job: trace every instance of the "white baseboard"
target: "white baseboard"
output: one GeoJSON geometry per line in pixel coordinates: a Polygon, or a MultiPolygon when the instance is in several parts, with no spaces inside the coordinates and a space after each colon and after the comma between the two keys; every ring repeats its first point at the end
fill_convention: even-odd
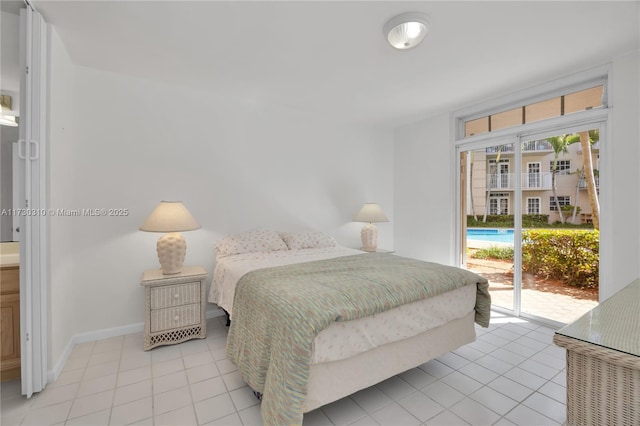
{"type": "MultiPolygon", "coordinates": [[[[141,332],[144,330],[144,323],[137,323],[124,326],[81,333],[73,335],[65,347],[62,354],[54,364],[53,368],[48,371],[47,378],[47,383],[52,383],[57,379],[62,371],[67,360],[76,344],[119,336],[141,332]]],[[[215,317],[224,316],[224,311],[220,309],[206,311],[205,316],[207,320],[215,317]]]]}

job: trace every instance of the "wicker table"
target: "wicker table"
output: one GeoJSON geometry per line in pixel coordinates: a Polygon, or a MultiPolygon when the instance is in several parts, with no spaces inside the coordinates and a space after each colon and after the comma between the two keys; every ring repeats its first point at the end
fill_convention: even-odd
{"type": "Polygon", "coordinates": [[[145,330],[144,349],[148,350],[161,345],[171,345],[195,338],[204,339],[206,334],[205,305],[206,301],[205,288],[206,270],[198,266],[184,266],[181,273],[170,275],[164,275],[161,270],[149,270],[144,272],[141,282],[145,289],[145,330]]]}
{"type": "Polygon", "coordinates": [[[567,350],[567,425],[640,425],[640,278],[572,323],[555,333],[554,340],[555,344],[567,350]]]}

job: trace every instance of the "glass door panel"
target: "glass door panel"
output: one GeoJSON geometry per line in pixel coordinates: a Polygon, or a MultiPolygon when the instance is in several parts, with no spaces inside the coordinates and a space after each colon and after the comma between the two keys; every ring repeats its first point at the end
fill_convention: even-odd
{"type": "Polygon", "coordinates": [[[512,206],[514,206],[514,174],[511,168],[514,158],[513,144],[502,144],[460,152],[461,166],[461,230],[462,263],[469,269],[489,279],[493,307],[514,311],[514,267],[513,256],[514,248],[513,239],[514,231],[512,206]]]}
{"type": "Polygon", "coordinates": [[[519,309],[522,315],[538,317],[561,323],[570,323],[598,304],[597,280],[599,259],[599,233],[595,231],[592,223],[593,211],[592,196],[598,199],[599,175],[597,163],[601,141],[597,129],[573,133],[564,133],[537,139],[522,140],[522,189],[519,197],[522,207],[522,245],[521,258],[522,272],[519,309]],[[583,146],[589,151],[584,155],[583,146]],[[580,144],[583,138],[588,144],[580,144]],[[592,167],[588,166],[590,156],[592,167]]]}

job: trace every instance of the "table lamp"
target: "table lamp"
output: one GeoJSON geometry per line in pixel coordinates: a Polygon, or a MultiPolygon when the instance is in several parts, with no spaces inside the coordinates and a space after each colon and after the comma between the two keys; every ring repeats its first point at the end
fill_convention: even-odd
{"type": "Polygon", "coordinates": [[[160,237],[157,242],[157,253],[163,274],[167,275],[180,274],[186,253],[186,241],[180,232],[194,230],[200,228],[200,226],[181,201],[161,201],[159,205],[153,210],[139,229],[143,231],[152,232],[163,232],[167,234],[160,237]]]}
{"type": "Polygon", "coordinates": [[[383,222],[388,222],[389,220],[383,212],[378,204],[372,203],[366,203],[362,208],[355,216],[352,220],[359,222],[366,222],[361,231],[362,248],[361,249],[368,252],[375,252],[377,249],[377,238],[378,234],[377,227],[372,223],[383,222]]]}

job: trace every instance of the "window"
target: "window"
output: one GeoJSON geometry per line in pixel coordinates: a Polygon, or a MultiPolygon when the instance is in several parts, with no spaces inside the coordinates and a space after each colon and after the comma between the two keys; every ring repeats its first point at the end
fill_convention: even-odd
{"type": "Polygon", "coordinates": [[[494,159],[489,160],[489,177],[488,175],[489,187],[492,189],[507,189],[512,188],[512,176],[510,172],[510,163],[508,159],[501,159],[497,165],[495,158],[494,159]]]}
{"type": "Polygon", "coordinates": [[[490,196],[489,210],[489,214],[494,215],[509,215],[509,193],[495,193],[490,196]]]}
{"type": "Polygon", "coordinates": [[[569,94],[564,96],[564,114],[566,114],[594,108],[602,105],[603,86],[598,86],[593,88],[584,90],[569,94]]]}
{"type": "Polygon", "coordinates": [[[538,197],[528,197],[526,201],[527,203],[526,210],[526,214],[533,215],[541,214],[540,213],[540,209],[541,199],[538,197]]]}
{"type": "MultiPolygon", "coordinates": [[[[560,207],[567,206],[571,205],[571,197],[569,196],[557,196],[557,200],[560,207]]],[[[555,200],[553,196],[549,196],[550,211],[558,211],[557,206],[555,200]]]]}
{"type": "MultiPolygon", "coordinates": [[[[569,160],[557,160],[556,167],[556,171],[557,175],[569,175],[571,172],[571,161],[569,160]]],[[[549,166],[549,170],[553,172],[553,166],[554,162],[550,160],[549,166]]]]}
{"type": "Polygon", "coordinates": [[[522,108],[518,108],[495,114],[489,117],[491,125],[491,131],[493,131],[505,128],[512,127],[523,124],[523,112],[522,108]]]}
{"type": "Polygon", "coordinates": [[[560,96],[555,98],[531,104],[524,107],[526,120],[528,122],[533,122],[555,117],[562,115],[562,100],[560,96]]]}
{"type": "Polygon", "coordinates": [[[527,172],[523,184],[524,188],[542,188],[541,162],[528,162],[527,165],[527,172]]]}
{"type": "Polygon", "coordinates": [[[587,110],[603,106],[604,85],[600,85],[544,100],[497,112],[490,115],[472,119],[464,122],[464,133],[466,137],[512,127],[587,110]]]}
{"type": "Polygon", "coordinates": [[[465,137],[472,136],[478,134],[489,132],[489,117],[482,117],[482,118],[465,122],[465,137]]]}

